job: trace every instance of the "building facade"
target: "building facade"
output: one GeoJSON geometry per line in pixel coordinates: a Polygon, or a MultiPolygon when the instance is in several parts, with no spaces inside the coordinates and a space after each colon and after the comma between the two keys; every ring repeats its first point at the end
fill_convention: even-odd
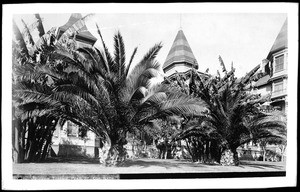
{"type": "Polygon", "coordinates": [[[287,20],[286,20],[283,25],[270,51],[267,57],[268,63],[270,67],[270,77],[269,81],[271,84],[272,88],[271,101],[271,105],[277,108],[285,113],[287,112],[288,101],[287,100],[287,89],[288,75],[287,71],[288,67],[288,55],[287,24],[287,20]]]}
{"type": "Polygon", "coordinates": [[[98,148],[100,144],[98,139],[94,133],[74,124],[74,123],[67,121],[61,125],[59,122],[53,134],[52,141],[52,145],[51,154],[52,156],[75,157],[89,157],[93,158],[98,157],[98,148]]]}
{"type": "MultiPolygon", "coordinates": [[[[287,114],[287,110],[288,104],[287,97],[288,70],[287,72],[288,64],[288,54],[287,21],[286,19],[278,34],[266,58],[261,61],[260,67],[253,79],[249,92],[255,94],[260,94],[261,96],[266,98],[266,102],[262,103],[261,109],[266,110],[273,108],[281,111],[285,114],[287,114]]],[[[244,151],[240,148],[240,152],[247,152],[248,156],[253,158],[262,153],[259,145],[257,146],[251,143],[244,146],[244,151]]],[[[266,148],[267,150],[276,152],[273,154],[281,154],[282,152],[277,145],[267,145],[266,148]]],[[[283,154],[285,157],[285,152],[283,154]]]]}
{"type": "MultiPolygon", "coordinates": [[[[56,156],[73,157],[75,156],[80,157],[90,157],[94,158],[99,156],[98,147],[100,147],[100,141],[93,132],[85,129],[69,121],[67,121],[62,124],[60,123],[57,125],[52,138],[51,152],[51,156],[56,156]]],[[[88,30],[86,26],[82,20],[82,15],[77,13],[73,13],[66,24],[58,28],[57,33],[57,39],[59,39],[65,31],[71,28],[77,29],[80,28],[80,32],[71,37],[76,41],[76,47],[89,46],[93,46],[97,40],[88,30]]]]}
{"type": "Polygon", "coordinates": [[[255,94],[261,94],[262,96],[271,95],[267,105],[270,105],[276,109],[281,111],[287,114],[287,109],[288,103],[287,98],[288,70],[287,72],[288,66],[288,61],[287,28],[287,19],[283,25],[268,54],[266,58],[267,59],[263,59],[260,65],[260,69],[258,72],[261,76],[254,81],[251,92],[255,94]]]}

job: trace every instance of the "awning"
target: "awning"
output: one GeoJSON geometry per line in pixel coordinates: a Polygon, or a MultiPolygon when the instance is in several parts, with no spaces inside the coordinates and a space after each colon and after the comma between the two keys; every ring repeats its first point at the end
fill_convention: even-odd
{"type": "Polygon", "coordinates": [[[268,106],[272,103],[268,101],[266,102],[265,102],[261,105],[264,106],[268,106]]]}

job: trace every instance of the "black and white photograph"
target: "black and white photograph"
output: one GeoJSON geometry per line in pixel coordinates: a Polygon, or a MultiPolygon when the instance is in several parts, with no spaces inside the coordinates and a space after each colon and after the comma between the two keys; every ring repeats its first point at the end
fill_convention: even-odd
{"type": "Polygon", "coordinates": [[[297,177],[297,139],[298,27],[298,3],[290,3],[110,3],[78,4],[66,3],[2,4],[2,116],[1,160],[2,166],[2,189],[11,190],[116,189],[202,189],[295,187],[297,177]]]}

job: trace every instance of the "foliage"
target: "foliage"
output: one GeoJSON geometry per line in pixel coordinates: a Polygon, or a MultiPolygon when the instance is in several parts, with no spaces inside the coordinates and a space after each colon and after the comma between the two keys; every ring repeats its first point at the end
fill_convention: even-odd
{"type": "Polygon", "coordinates": [[[23,48],[16,51],[17,56],[12,57],[17,62],[14,66],[15,76],[14,95],[20,114],[27,114],[24,118],[41,117],[42,115],[65,119],[86,127],[107,143],[109,148],[106,161],[113,164],[124,159],[124,146],[126,142],[126,132],[134,133],[147,125],[151,124],[152,120],[161,119],[174,115],[195,115],[201,113],[204,108],[203,102],[196,98],[191,97],[165,85],[151,85],[150,80],[159,75],[159,63],[154,59],[162,47],[161,43],[155,44],[136,65],[132,65],[137,49],[134,49],[128,64],[126,63],[125,48],[122,35],[118,31],[114,36],[114,52],[110,53],[97,26],[103,50],[89,46],[85,47],[69,46],[70,38],[76,31],[72,27],[64,33],[60,39],[56,40],[54,34],[50,32],[42,36],[40,40],[33,47],[33,53],[29,54],[16,26],[17,45],[23,48]]]}
{"type": "MultiPolygon", "coordinates": [[[[275,112],[264,112],[259,110],[258,106],[265,98],[248,93],[245,86],[250,82],[251,78],[259,68],[256,68],[248,73],[245,77],[238,79],[234,77],[234,67],[228,73],[220,56],[219,59],[225,73],[223,78],[219,75],[215,77],[213,76],[202,76],[194,70],[190,71],[190,81],[188,82],[190,95],[199,98],[207,103],[208,109],[207,113],[202,113],[202,116],[195,119],[190,119],[186,124],[182,126],[182,130],[177,139],[193,138],[198,137],[197,142],[201,142],[201,140],[209,141],[212,144],[219,146],[215,149],[217,161],[220,161],[221,155],[219,154],[230,148],[234,155],[236,165],[238,162],[236,149],[241,145],[257,139],[266,138],[281,138],[285,139],[286,127],[286,122],[281,119],[279,114],[275,112]]],[[[186,87],[182,86],[184,84],[178,73],[179,78],[175,78],[180,86],[186,91],[186,87]]],[[[204,146],[201,143],[199,147],[204,146]]]]}
{"type": "Polygon", "coordinates": [[[13,139],[13,160],[16,162],[31,161],[42,161],[47,155],[53,132],[58,121],[57,111],[59,108],[58,103],[53,102],[46,99],[37,100],[36,93],[39,92],[45,95],[51,91],[51,86],[47,80],[46,76],[38,75],[34,73],[36,65],[43,65],[45,62],[43,55],[53,49],[53,30],[48,31],[45,35],[39,14],[35,14],[38,19],[36,27],[38,27],[40,38],[37,42],[34,42],[31,34],[32,26],[27,26],[23,19],[24,30],[21,34],[21,32],[13,20],[13,27],[14,33],[12,61],[13,73],[13,103],[12,126],[13,132],[17,137],[13,139]],[[26,91],[19,91],[25,88],[27,87],[26,91]],[[27,96],[31,94],[31,98],[27,96]]]}

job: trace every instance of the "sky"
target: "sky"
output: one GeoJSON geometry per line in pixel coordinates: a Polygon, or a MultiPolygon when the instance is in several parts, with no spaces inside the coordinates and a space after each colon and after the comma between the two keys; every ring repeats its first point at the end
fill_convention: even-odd
{"type": "MultiPolygon", "coordinates": [[[[261,62],[268,54],[284,22],[287,17],[286,13],[179,13],[154,13],[150,14],[134,13],[115,13],[95,14],[86,24],[90,32],[97,38],[99,38],[96,29],[96,22],[100,28],[102,35],[109,50],[113,52],[113,35],[119,30],[123,37],[128,61],[134,48],[138,46],[138,51],[133,62],[138,62],[149,49],[156,43],[162,42],[163,46],[157,57],[158,62],[163,65],[177,33],[181,27],[197,60],[199,65],[199,71],[204,72],[208,67],[211,74],[216,74],[217,70],[221,71],[218,56],[221,56],[227,69],[230,70],[231,62],[236,69],[236,76],[243,76],[261,62]]],[[[40,13],[46,31],[54,26],[58,27],[64,25],[68,20],[71,13],[47,14],[40,13]]],[[[14,18],[22,30],[23,28],[19,20],[23,19],[29,25],[33,23],[35,19],[33,14],[21,14],[19,15],[14,15],[14,18]]],[[[97,40],[96,46],[102,45],[97,40]]],[[[84,16],[88,13],[81,13],[84,16]]]]}

